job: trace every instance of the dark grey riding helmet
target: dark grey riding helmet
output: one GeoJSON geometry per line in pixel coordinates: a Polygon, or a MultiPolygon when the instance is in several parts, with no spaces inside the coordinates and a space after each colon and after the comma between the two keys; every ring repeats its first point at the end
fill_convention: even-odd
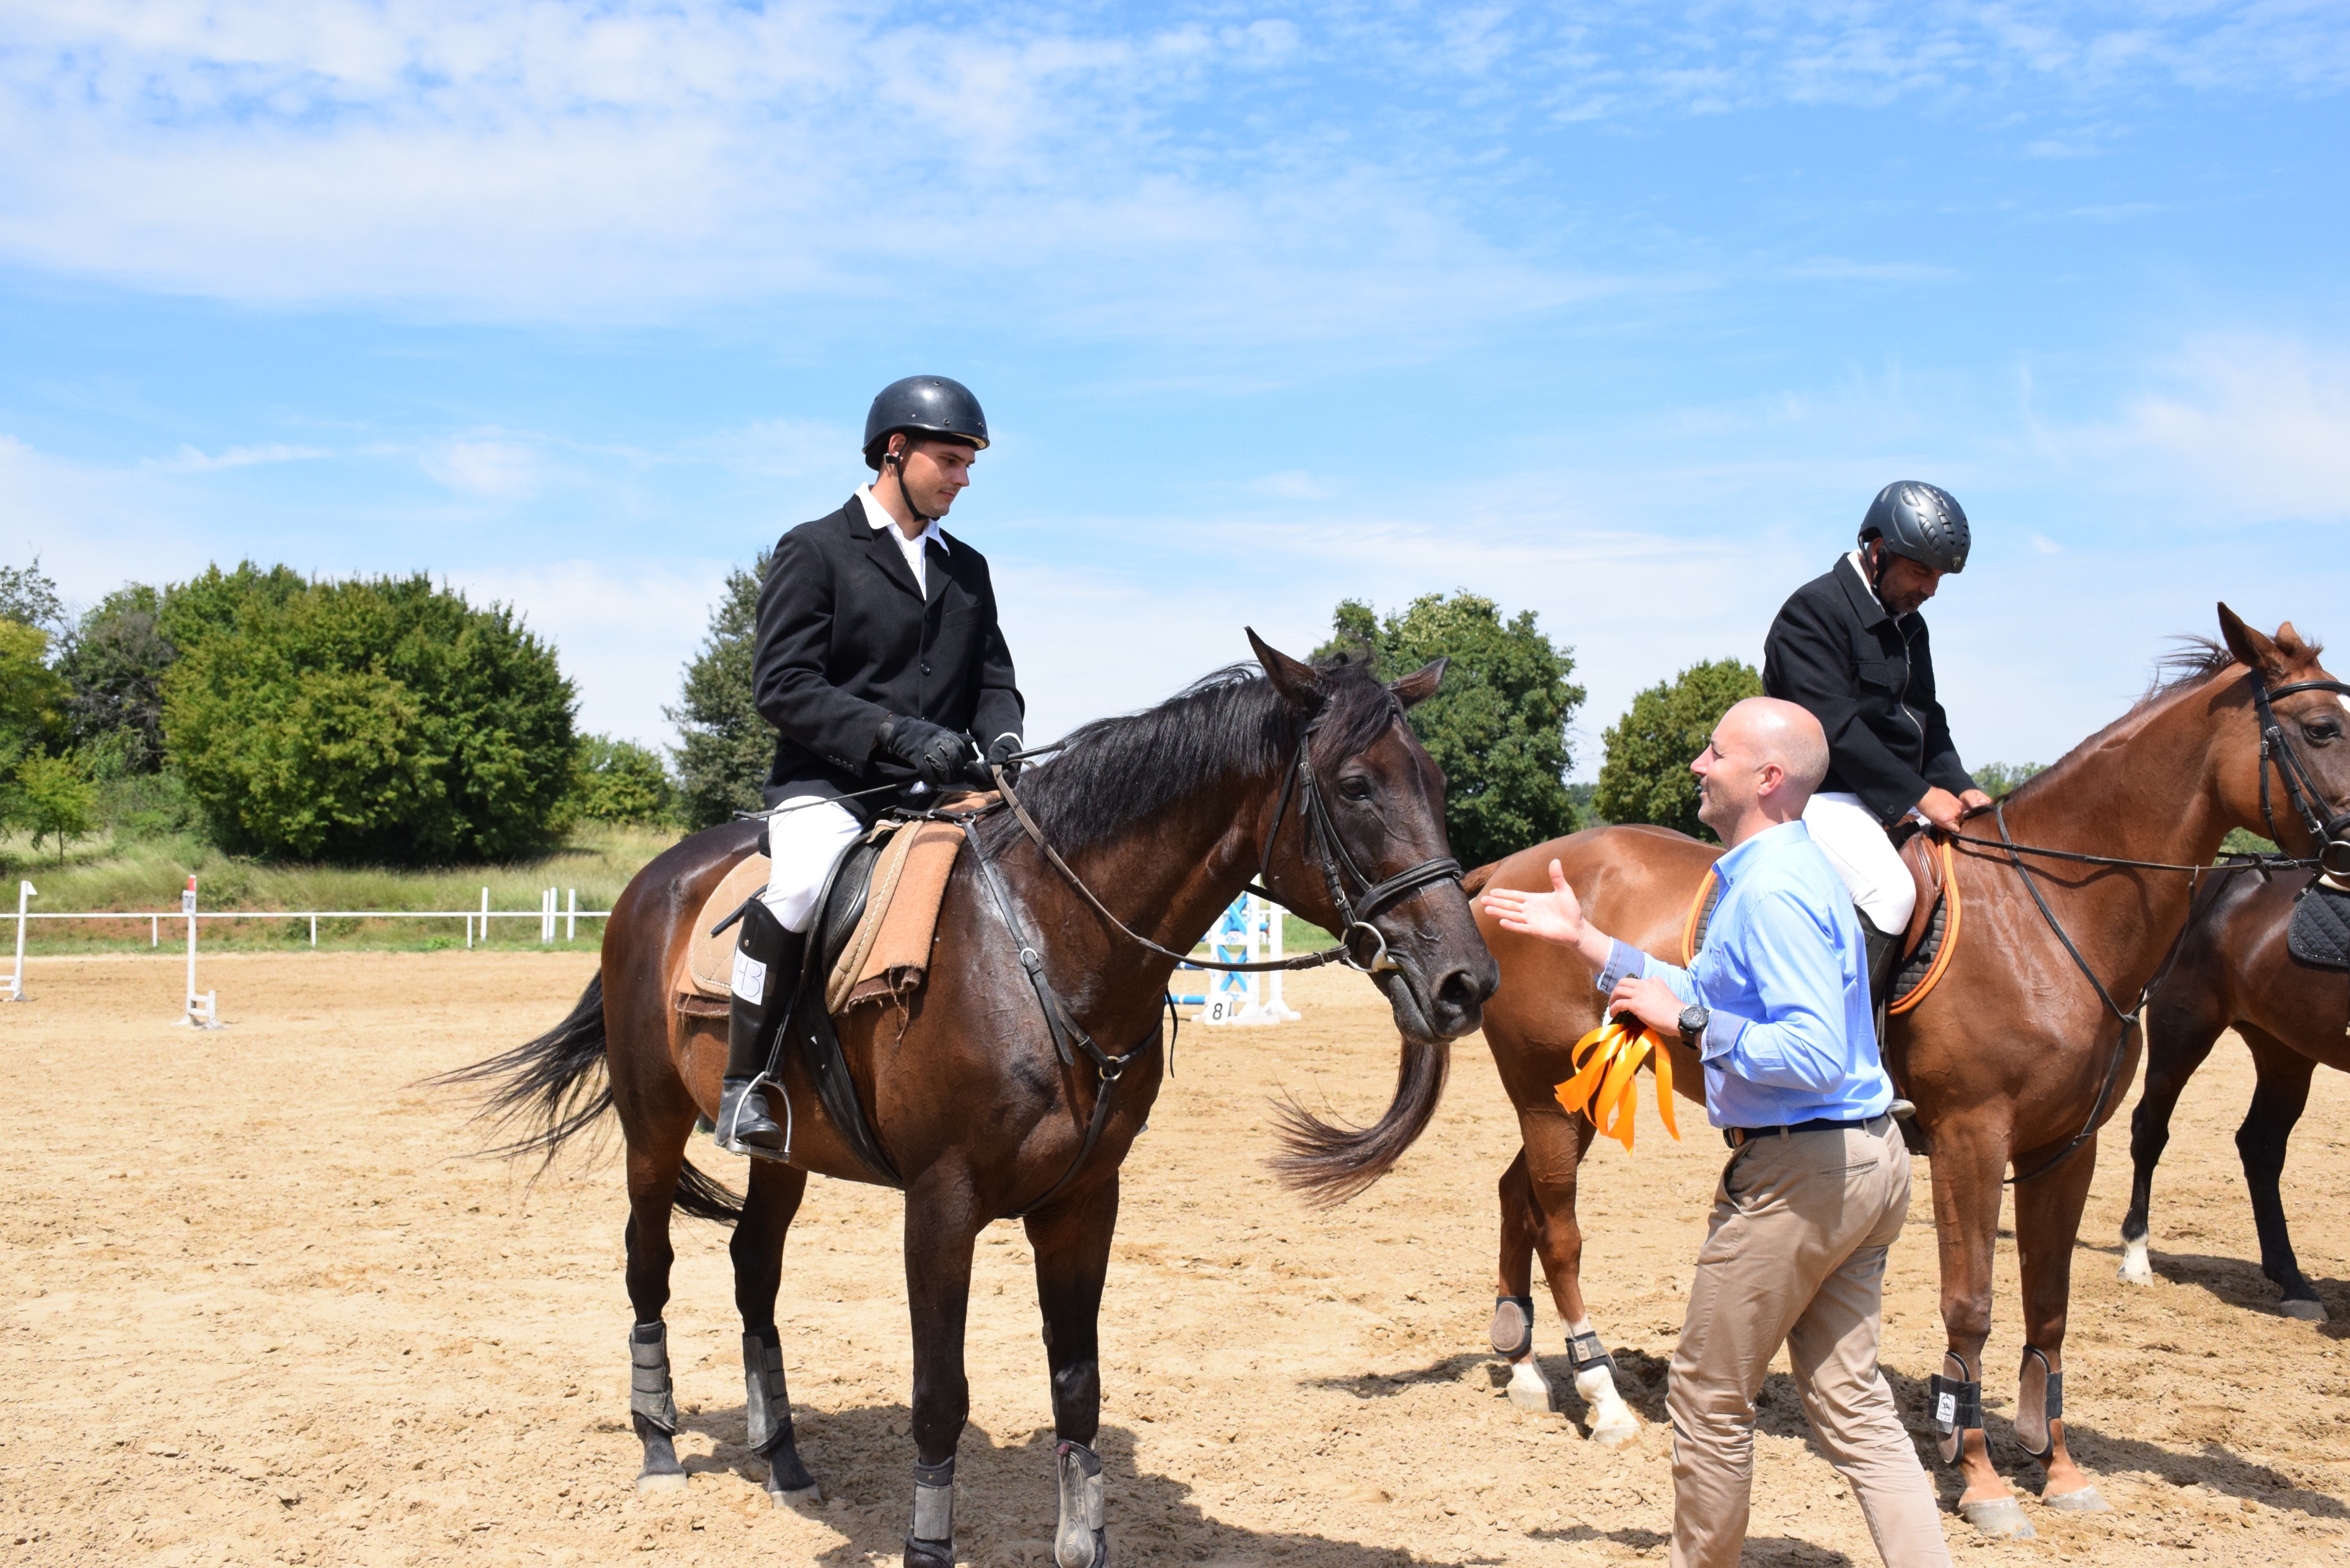
{"type": "Polygon", "coordinates": [[[1882,537],[1888,551],[1945,573],[1962,573],[1970,545],[1970,526],[1964,512],[1953,496],[1937,486],[1920,482],[1902,481],[1885,485],[1873,501],[1857,535],[1863,547],[1871,537],[1882,537]]]}
{"type": "Polygon", "coordinates": [[[863,452],[868,467],[879,472],[882,452],[889,434],[904,431],[941,436],[968,442],[979,450],[989,445],[987,424],[980,403],[968,389],[951,379],[935,376],[914,376],[897,380],[879,391],[871,405],[866,425],[863,452]]]}

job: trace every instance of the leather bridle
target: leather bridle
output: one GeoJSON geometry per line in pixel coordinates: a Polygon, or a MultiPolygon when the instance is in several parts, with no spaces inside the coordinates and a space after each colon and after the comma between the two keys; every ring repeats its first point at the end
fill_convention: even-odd
{"type": "MultiPolygon", "coordinates": [[[[1339,961],[1367,975],[1396,969],[1383,936],[1369,921],[1423,888],[1445,881],[1460,882],[1464,869],[1451,857],[1430,858],[1376,883],[1360,868],[1332,818],[1311,758],[1312,739],[1321,721],[1317,715],[1300,732],[1295,763],[1286,773],[1261,851],[1258,879],[1243,888],[1288,909],[1295,904],[1269,888],[1273,852],[1293,796],[1300,802],[1309,858],[1319,867],[1342,925],[1337,947],[1295,958],[1237,963],[1193,957],[1172,950],[1136,931],[1109,909],[1052,846],[1018,797],[1005,767],[992,769],[1002,799],[1041,854],[1101,917],[1128,940],[1154,953],[1200,968],[1229,972],[1304,970],[1339,961]],[[1367,934],[1373,945],[1366,957],[1357,953],[1357,933],[1367,934]]],[[[1400,708],[1395,710],[1395,722],[1404,722],[1400,708]]]]}
{"type": "Polygon", "coordinates": [[[1446,856],[1428,859],[1376,883],[1357,864],[1332,818],[1310,756],[1312,738],[1321,719],[1308,722],[1300,737],[1295,763],[1285,778],[1261,852],[1259,877],[1245,889],[1287,908],[1289,902],[1269,889],[1271,860],[1294,792],[1300,801],[1310,859],[1318,865],[1342,924],[1338,950],[1348,966],[1369,975],[1398,967],[1388,955],[1384,936],[1370,920],[1427,887],[1444,881],[1459,882],[1464,872],[1458,861],[1446,856]],[[1366,957],[1357,953],[1357,932],[1367,935],[1373,945],[1366,957]],[[1350,898],[1349,880],[1357,892],[1350,898]]]}
{"type": "Polygon", "coordinates": [[[2314,801],[2332,805],[2303,756],[2286,734],[2272,706],[2273,700],[2307,691],[2324,691],[2339,697],[2350,696],[2350,683],[2328,680],[2296,681],[2270,691],[2256,670],[2250,674],[2261,735],[2260,805],[2270,839],[2282,845],[2272,807],[2269,774],[2272,763],[2283,784],[2286,796],[2315,843],[2317,862],[2330,879],[2350,878],[2350,810],[2321,819],[2314,801]]]}

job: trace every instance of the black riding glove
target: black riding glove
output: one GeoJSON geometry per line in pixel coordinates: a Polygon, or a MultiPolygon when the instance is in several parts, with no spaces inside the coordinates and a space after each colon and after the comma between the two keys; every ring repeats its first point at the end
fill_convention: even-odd
{"type": "Polygon", "coordinates": [[[974,763],[977,753],[968,737],[931,722],[912,717],[893,717],[884,722],[879,737],[879,747],[889,754],[914,768],[922,781],[935,790],[960,781],[966,768],[974,763]]]}
{"type": "Polygon", "coordinates": [[[983,758],[975,758],[964,770],[962,780],[976,790],[990,791],[997,787],[992,768],[1002,763],[1008,774],[1016,774],[1019,764],[1004,761],[1021,749],[1022,742],[1018,736],[1006,734],[999,737],[988,745],[983,758]]]}

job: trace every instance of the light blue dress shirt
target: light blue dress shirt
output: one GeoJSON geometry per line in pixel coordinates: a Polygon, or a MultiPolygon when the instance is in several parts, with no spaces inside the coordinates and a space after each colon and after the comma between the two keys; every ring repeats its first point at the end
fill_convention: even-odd
{"type": "Polygon", "coordinates": [[[1704,1004],[1711,1017],[1700,1045],[1709,1121],[1717,1127],[1764,1128],[1816,1119],[1863,1120],[1887,1111],[1894,1094],[1879,1056],[1865,970],[1865,947],[1849,892],[1799,820],[1773,826],[1730,851],[1714,867],[1723,888],[1695,964],[1687,970],[1669,965],[1617,940],[1597,982],[1604,993],[1627,975],[1658,978],[1685,1002],[1704,1004]]]}

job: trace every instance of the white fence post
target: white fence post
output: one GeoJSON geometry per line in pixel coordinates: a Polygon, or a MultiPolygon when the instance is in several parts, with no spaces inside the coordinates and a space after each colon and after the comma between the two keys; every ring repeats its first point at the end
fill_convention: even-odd
{"type": "Polygon", "coordinates": [[[577,888],[567,889],[567,907],[565,939],[567,943],[576,940],[577,932],[577,888]]]}
{"type": "Polygon", "coordinates": [[[309,936],[309,945],[314,950],[317,944],[317,918],[316,913],[311,913],[308,919],[309,936]]]}
{"type": "Polygon", "coordinates": [[[197,931],[197,877],[192,874],[182,896],[182,911],[188,925],[187,947],[186,993],[182,1023],[196,1028],[211,1029],[222,1027],[217,1019],[216,992],[199,993],[196,990],[197,931]]]}
{"type": "Polygon", "coordinates": [[[490,923],[489,890],[485,885],[482,890],[482,896],[480,916],[480,929],[482,944],[484,948],[489,947],[490,923]]]}
{"type": "Polygon", "coordinates": [[[37,889],[27,880],[20,879],[14,972],[10,978],[9,993],[4,1000],[13,1002],[26,1001],[23,988],[26,952],[26,903],[29,898],[36,895],[37,889]]]}

